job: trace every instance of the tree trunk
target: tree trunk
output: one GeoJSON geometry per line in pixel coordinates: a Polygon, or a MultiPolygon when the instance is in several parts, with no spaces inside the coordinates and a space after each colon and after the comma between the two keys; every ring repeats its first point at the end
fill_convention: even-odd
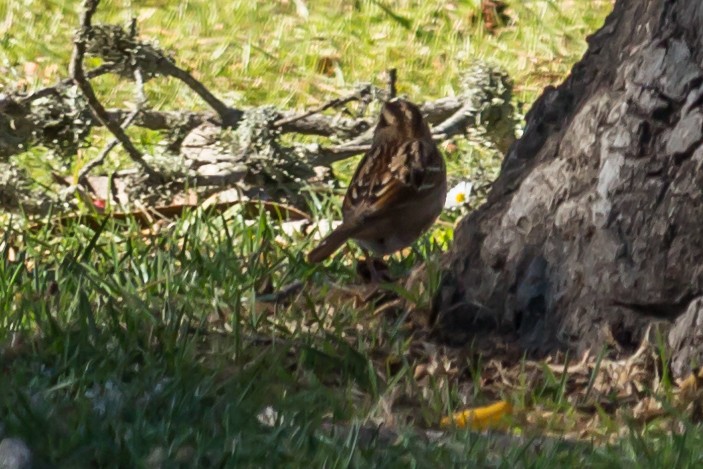
{"type": "Polygon", "coordinates": [[[602,28],[588,39],[589,49],[562,86],[547,88],[531,109],[523,137],[511,147],[485,204],[462,221],[456,232],[454,246],[448,257],[443,282],[435,302],[438,330],[448,339],[465,341],[488,332],[515,335],[524,349],[534,354],[566,349],[580,351],[609,344],[624,351],[635,349],[649,324],[657,320],[670,347],[672,371],[678,376],[703,362],[703,52],[703,2],[699,0],[619,0],[602,28]]]}

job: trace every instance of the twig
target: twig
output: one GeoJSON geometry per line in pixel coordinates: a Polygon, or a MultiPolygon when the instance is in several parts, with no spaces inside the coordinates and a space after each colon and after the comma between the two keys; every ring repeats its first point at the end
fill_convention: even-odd
{"type": "Polygon", "coordinates": [[[185,70],[180,68],[170,60],[165,60],[160,63],[159,69],[164,74],[178,79],[185,83],[188,87],[201,97],[206,103],[212,107],[221,119],[223,127],[234,126],[241,119],[242,112],[236,109],[229,107],[208,90],[204,85],[185,70]]]}
{"type": "MultiPolygon", "coordinates": [[[[58,96],[61,89],[76,85],[73,78],[66,78],[53,85],[38,90],[28,95],[24,96],[20,94],[14,95],[0,95],[0,113],[25,115],[29,113],[28,109],[28,105],[37,100],[49,96],[58,96]]],[[[86,72],[86,77],[90,79],[112,72],[116,65],[112,63],[107,63],[99,66],[86,72]]]]}
{"type": "Polygon", "coordinates": [[[122,145],[132,159],[139,164],[150,177],[160,177],[145,161],[142,154],[133,144],[120,125],[110,119],[104,107],[97,98],[91,84],[86,78],[83,68],[83,60],[86,50],[86,38],[91,28],[91,21],[100,0],[84,0],[83,9],[81,16],[80,29],[74,41],[74,48],[70,66],[70,72],[73,79],[86,98],[91,109],[100,123],[108,129],[122,145]]]}
{"type": "MultiPolygon", "coordinates": [[[[331,119],[324,115],[311,115],[283,125],[279,130],[283,133],[294,133],[327,137],[336,136],[342,138],[349,138],[357,135],[369,128],[369,122],[365,119],[336,118],[331,119]]],[[[187,131],[207,122],[220,126],[222,125],[216,114],[209,112],[183,111],[158,111],[150,109],[144,109],[136,119],[133,125],[153,130],[168,130],[179,128],[187,131]]],[[[107,109],[108,115],[118,121],[122,121],[131,111],[120,109],[107,109]]],[[[292,113],[282,113],[282,119],[287,119],[292,113]]]]}
{"type": "MultiPolygon", "coordinates": [[[[475,105],[470,101],[461,105],[458,109],[454,107],[453,112],[444,120],[433,127],[432,132],[432,137],[435,142],[442,142],[455,135],[465,133],[467,126],[476,121],[477,115],[477,111],[475,105]]],[[[343,144],[332,147],[320,149],[318,155],[314,160],[314,164],[319,165],[330,165],[334,163],[369,150],[373,129],[369,129],[367,132],[343,144]]],[[[445,103],[440,101],[440,105],[439,110],[446,115],[445,103]]],[[[422,106],[424,112],[432,112],[432,108],[427,104],[422,106]]]]}
{"type": "Polygon", "coordinates": [[[296,280],[282,287],[277,291],[267,294],[261,295],[257,295],[256,300],[265,303],[282,303],[290,297],[298,292],[302,289],[304,285],[302,281],[296,280]]]}
{"type": "MultiPolygon", "coordinates": [[[[184,111],[157,111],[150,109],[143,109],[134,121],[134,125],[151,130],[171,130],[175,128],[183,128],[189,130],[207,122],[216,123],[217,116],[210,112],[184,111]]],[[[110,119],[117,121],[124,121],[125,118],[132,113],[132,110],[120,109],[112,108],[114,109],[107,109],[107,113],[110,119]]]]}
{"type": "Polygon", "coordinates": [[[352,156],[367,152],[371,147],[370,143],[365,145],[341,145],[333,147],[321,149],[319,153],[319,156],[314,159],[313,165],[320,166],[328,166],[335,162],[343,160],[352,156]]]}
{"type": "MultiPolygon", "coordinates": [[[[56,85],[38,90],[18,101],[22,104],[28,104],[36,100],[53,94],[57,94],[60,89],[75,85],[75,82],[73,78],[68,78],[58,82],[56,85]]],[[[106,63],[90,70],[85,73],[87,79],[92,79],[108,73],[112,72],[116,66],[114,63],[106,63]]]]}
{"type": "MultiPolygon", "coordinates": [[[[359,154],[364,153],[371,148],[370,142],[372,133],[367,132],[351,141],[341,145],[325,148],[321,148],[317,156],[313,161],[313,165],[328,166],[334,163],[359,154]]],[[[464,123],[464,118],[469,119],[470,117],[464,115],[463,111],[459,111],[454,115],[437,127],[438,133],[433,133],[432,137],[435,142],[442,142],[455,135],[463,133],[466,129],[459,124],[464,123]]]]}
{"type": "MultiPolygon", "coordinates": [[[[123,121],[121,125],[121,129],[127,129],[141,112],[142,108],[146,102],[146,97],[144,93],[144,85],[143,76],[139,68],[135,68],[134,73],[136,88],[136,99],[135,108],[123,121]]],[[[119,142],[118,138],[113,138],[105,147],[97,157],[87,163],[81,170],[78,175],[78,182],[82,184],[90,171],[96,167],[102,164],[109,153],[119,142]]]]}
{"type": "Polygon", "coordinates": [[[388,86],[389,100],[395,98],[397,94],[396,86],[397,78],[397,68],[392,68],[387,71],[388,79],[388,86]]]}
{"type": "Polygon", "coordinates": [[[444,121],[436,125],[433,129],[433,138],[436,140],[444,140],[449,137],[456,134],[465,132],[467,127],[471,122],[476,120],[476,112],[475,107],[472,102],[467,102],[444,121]]]}
{"type": "Polygon", "coordinates": [[[328,116],[319,114],[309,116],[283,125],[279,128],[281,133],[296,133],[306,135],[315,135],[329,137],[350,138],[360,134],[367,130],[370,126],[370,122],[366,118],[353,119],[337,116],[330,118],[328,116]]]}
{"type": "Polygon", "coordinates": [[[273,127],[280,127],[306,118],[310,116],[324,111],[330,108],[336,107],[340,107],[350,102],[362,99],[363,96],[370,93],[371,88],[370,85],[361,89],[346,97],[333,99],[302,114],[280,119],[273,123],[273,127]]]}
{"type": "Polygon", "coordinates": [[[375,129],[371,126],[367,131],[351,140],[337,146],[340,150],[345,149],[353,149],[358,147],[365,146],[369,145],[372,139],[375,129]]]}
{"type": "MultiPolygon", "coordinates": [[[[293,120],[279,128],[282,133],[294,133],[327,137],[336,137],[340,139],[351,139],[332,151],[322,150],[327,155],[319,154],[314,155],[322,158],[334,154],[333,161],[359,153],[354,147],[363,146],[369,143],[372,135],[371,122],[368,118],[359,118],[331,117],[321,114],[314,114],[297,120],[293,120]]],[[[158,111],[151,109],[143,109],[130,125],[155,130],[166,130],[179,129],[186,132],[205,123],[221,126],[218,116],[211,112],[181,111],[158,111]]],[[[466,104],[460,97],[451,97],[425,103],[420,107],[429,123],[436,125],[448,118],[466,104]]],[[[57,85],[40,90],[26,98],[18,98],[11,96],[0,96],[0,112],[20,118],[26,118],[32,111],[21,105],[24,100],[33,100],[39,97],[57,94],[56,88],[66,85],[66,80],[57,85]]],[[[113,108],[106,111],[110,121],[123,122],[133,111],[113,108]]],[[[17,149],[0,151],[0,156],[6,157],[20,152],[22,147],[15,147],[17,149]]],[[[281,111],[281,119],[286,119],[299,114],[281,111]]],[[[32,135],[29,131],[20,143],[27,145],[33,144],[26,138],[32,135]]],[[[92,71],[96,76],[105,73],[105,69],[98,67],[92,71]]],[[[103,125],[94,115],[90,114],[95,126],[103,125]]],[[[477,111],[469,109],[468,118],[473,119],[477,111]]],[[[232,112],[242,113],[238,110],[232,109],[232,112]]],[[[366,99],[361,99],[362,106],[366,99]]],[[[70,83],[76,83],[71,78],[70,83]]],[[[28,120],[27,125],[33,125],[28,120]]]]}
{"type": "MultiPolygon", "coordinates": [[[[229,107],[212,94],[203,84],[196,79],[188,72],[182,69],[170,60],[162,57],[159,61],[159,70],[165,75],[173,77],[182,81],[212,107],[221,119],[223,126],[235,125],[242,113],[238,110],[229,107]]],[[[68,86],[76,82],[74,78],[70,78],[60,82],[55,86],[42,89],[20,100],[20,103],[25,104],[46,96],[56,93],[58,89],[68,86]]],[[[113,71],[117,65],[113,63],[106,63],[86,73],[87,78],[91,79],[109,72],[113,71]]],[[[129,31],[130,36],[133,40],[136,35],[136,19],[133,18],[130,24],[129,31]]],[[[98,0],[95,5],[97,9],[98,0]]],[[[91,28],[90,23],[87,28],[91,28]]]]}

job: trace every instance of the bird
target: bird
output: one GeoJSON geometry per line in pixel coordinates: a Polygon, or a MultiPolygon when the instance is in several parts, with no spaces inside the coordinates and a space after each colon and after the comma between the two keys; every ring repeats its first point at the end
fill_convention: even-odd
{"type": "Polygon", "coordinates": [[[380,257],[393,253],[410,245],[430,227],[439,215],[445,203],[447,189],[446,170],[444,159],[432,138],[430,130],[417,105],[409,101],[397,98],[383,103],[370,147],[361,160],[347,189],[342,206],[343,222],[306,255],[309,263],[318,263],[324,261],[346,242],[351,239],[357,242],[366,253],[370,252],[380,257]]]}

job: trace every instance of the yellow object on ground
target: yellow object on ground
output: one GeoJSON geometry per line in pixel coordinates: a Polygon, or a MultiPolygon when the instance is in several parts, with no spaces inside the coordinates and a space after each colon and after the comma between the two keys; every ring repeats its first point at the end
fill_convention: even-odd
{"type": "Polygon", "coordinates": [[[501,401],[487,406],[469,409],[456,413],[451,416],[443,417],[439,423],[442,428],[454,427],[459,428],[468,428],[476,430],[483,430],[497,428],[502,418],[511,413],[512,407],[510,403],[506,401],[501,401]]]}

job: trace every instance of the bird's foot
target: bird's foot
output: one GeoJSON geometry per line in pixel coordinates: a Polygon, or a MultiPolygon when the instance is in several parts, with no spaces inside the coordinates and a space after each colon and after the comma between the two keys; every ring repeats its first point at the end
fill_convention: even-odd
{"type": "Polygon", "coordinates": [[[393,278],[390,273],[388,265],[381,259],[367,256],[364,260],[357,263],[357,274],[363,279],[365,283],[378,284],[392,282],[393,278]]]}

